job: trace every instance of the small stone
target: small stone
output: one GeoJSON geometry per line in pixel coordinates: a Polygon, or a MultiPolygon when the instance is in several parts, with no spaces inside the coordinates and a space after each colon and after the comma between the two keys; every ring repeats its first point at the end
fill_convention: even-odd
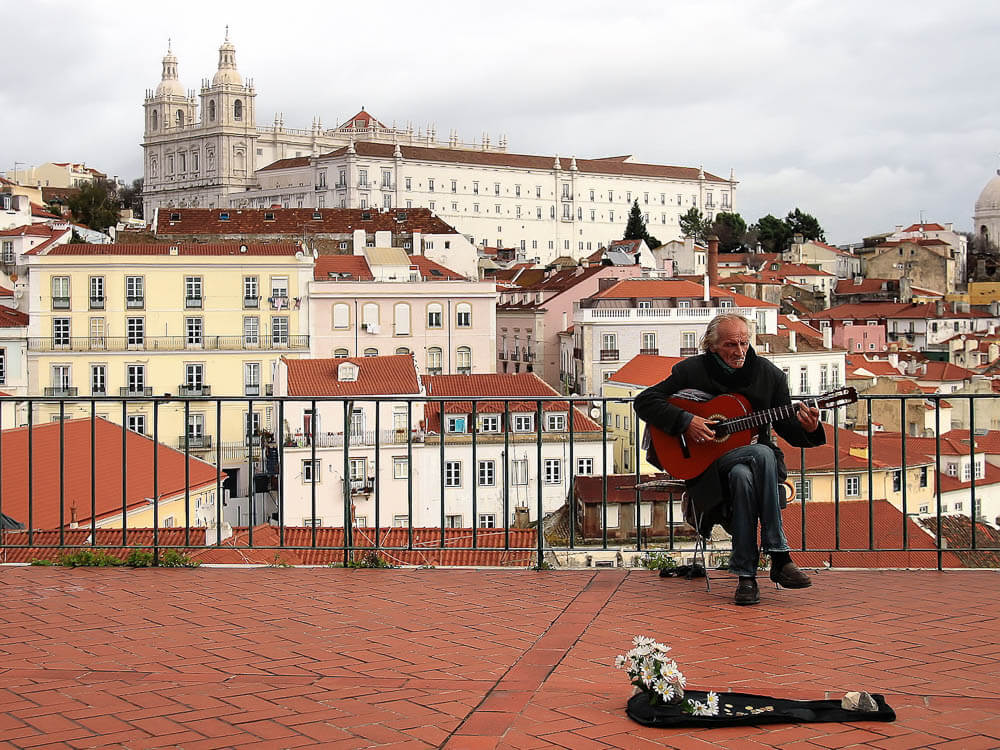
{"type": "Polygon", "coordinates": [[[867,691],[852,691],[845,694],[841,703],[843,709],[851,711],[868,712],[876,712],[878,709],[877,703],[867,691]]]}

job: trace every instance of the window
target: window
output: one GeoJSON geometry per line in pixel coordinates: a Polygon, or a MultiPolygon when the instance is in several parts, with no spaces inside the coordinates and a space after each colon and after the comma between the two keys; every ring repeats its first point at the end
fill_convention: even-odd
{"type": "Polygon", "coordinates": [[[892,484],[893,492],[900,492],[901,490],[902,474],[901,470],[894,470],[892,473],[892,484]]]}
{"type": "Polygon", "coordinates": [[[828,389],[829,385],[828,374],[828,366],[825,364],[820,364],[820,391],[824,392],[828,389]]]}
{"type": "Polygon", "coordinates": [[[696,333],[693,331],[685,331],[681,333],[682,348],[693,349],[697,347],[696,338],[696,333]]]}
{"type": "Polygon", "coordinates": [[[126,368],[126,380],[127,384],[126,389],[127,395],[144,395],[145,391],[145,365],[128,364],[126,368]]]}
{"type": "Polygon", "coordinates": [[[954,503],[953,509],[955,512],[959,512],[963,511],[964,506],[963,502],[959,501],[958,501],[954,503]]]}
{"type": "Polygon", "coordinates": [[[2,244],[2,263],[6,265],[13,265],[15,261],[13,246],[13,240],[4,240],[2,244]]]}
{"type": "Polygon", "coordinates": [[[811,499],[811,480],[805,480],[804,485],[801,480],[797,480],[794,482],[796,498],[804,502],[811,499]]]}
{"type": "Polygon", "coordinates": [[[89,338],[90,347],[94,349],[99,349],[104,348],[106,344],[105,337],[105,322],[103,317],[91,317],[89,324],[89,338]]]}
{"type": "Polygon", "coordinates": [[[204,414],[198,413],[190,413],[188,417],[186,433],[190,442],[195,442],[199,443],[203,440],[205,433],[205,427],[204,429],[205,419],[204,414]]]}
{"type": "Polygon", "coordinates": [[[442,351],[440,347],[430,347],[427,351],[427,368],[428,374],[442,374],[442,351]]]}
{"type": "Polygon", "coordinates": [[[346,358],[350,355],[346,348],[338,348],[334,350],[333,355],[334,358],[346,358]]]}
{"type": "Polygon", "coordinates": [[[544,459],[544,475],[546,484],[557,484],[561,482],[561,470],[562,464],[561,459],[544,459]]]}
{"type": "Polygon", "coordinates": [[[190,363],[185,365],[185,380],[184,382],[188,395],[201,393],[204,386],[204,365],[199,363],[190,363]]]}
{"type": "Polygon", "coordinates": [[[565,431],[567,422],[566,415],[559,413],[553,414],[551,413],[546,415],[546,431],[565,431]]]}
{"type": "Polygon", "coordinates": [[[442,311],[442,307],[440,303],[430,303],[427,308],[427,328],[441,328],[443,324],[442,319],[443,315],[442,311]]]}
{"type": "Polygon", "coordinates": [[[494,194],[498,196],[502,193],[501,192],[500,183],[495,183],[494,186],[494,194]]]}
{"type": "Polygon", "coordinates": [[[248,362],[243,365],[244,377],[244,395],[249,396],[260,396],[260,363],[254,362],[248,362]]]}
{"type": "Polygon", "coordinates": [[[244,308],[257,308],[259,305],[259,284],[258,277],[254,276],[245,276],[243,279],[243,304],[244,308]]]}
{"type": "Polygon", "coordinates": [[[489,513],[479,513],[478,526],[480,528],[496,528],[495,518],[495,514],[489,513]]]}
{"type": "Polygon", "coordinates": [[[534,414],[516,414],[513,416],[514,432],[530,432],[534,430],[534,414]]]}
{"type": "Polygon", "coordinates": [[[800,376],[799,393],[802,394],[808,393],[809,389],[808,378],[808,371],[806,367],[800,367],[800,376]]]}
{"type": "Polygon", "coordinates": [[[457,487],[461,486],[461,461],[445,461],[445,487],[457,487]]]}
{"type": "Polygon", "coordinates": [[[459,303],[456,308],[456,327],[472,327],[471,318],[472,310],[470,304],[466,303],[459,303]]]}
{"type": "Polygon", "coordinates": [[[70,344],[70,318],[53,318],[53,346],[58,347],[68,347],[70,344]]]}
{"type": "Polygon", "coordinates": [[[140,276],[126,276],[126,307],[131,309],[142,308],[144,304],[144,279],[140,276]]]}
{"type": "Polygon", "coordinates": [[[202,308],[202,277],[189,276],[185,278],[185,307],[190,308],[202,308]]]}
{"type": "Polygon", "coordinates": [[[861,478],[858,476],[847,476],[845,480],[845,493],[847,497],[860,497],[860,490],[861,478]]]}
{"type": "Polygon", "coordinates": [[[137,414],[128,415],[127,420],[127,429],[140,434],[146,434],[145,425],[145,415],[137,414]]]}
{"type": "Polygon", "coordinates": [[[587,457],[577,457],[577,474],[586,476],[593,475],[594,471],[594,459],[587,457]]]}
{"type": "Polygon", "coordinates": [[[242,120],[243,114],[243,105],[241,99],[236,99],[234,103],[233,114],[234,120],[242,120]]]}
{"type": "Polygon", "coordinates": [[[528,485],[528,463],[526,459],[516,459],[512,461],[512,472],[511,484],[516,485],[528,485]]]}
{"type": "Polygon", "coordinates": [[[926,488],[928,485],[928,467],[922,466],[920,472],[919,486],[922,488],[926,488]]]}
{"type": "Polygon", "coordinates": [[[259,346],[259,318],[256,316],[248,316],[243,319],[243,338],[244,346],[259,346]]]}
{"type": "Polygon", "coordinates": [[[435,183],[433,178],[429,178],[431,179],[428,179],[428,191],[430,192],[434,192],[435,188],[435,183]]]}
{"type": "Polygon", "coordinates": [[[491,460],[482,460],[478,462],[478,482],[479,486],[495,486],[495,461],[491,460]]]}
{"type": "Polygon", "coordinates": [[[188,345],[200,346],[203,341],[203,320],[199,317],[190,317],[185,319],[186,343],[188,345]]]}
{"type": "Polygon", "coordinates": [[[320,479],[320,471],[321,463],[319,459],[314,460],[302,460],[302,481],[305,483],[319,483],[320,479]]]}
{"type": "Polygon", "coordinates": [[[6,348],[0,348],[0,385],[6,382],[6,348]]]}
{"type": "Polygon", "coordinates": [[[105,304],[105,280],[103,276],[93,276],[89,278],[90,300],[90,309],[103,309],[105,304]]]}
{"type": "Polygon", "coordinates": [[[276,316],[272,318],[272,341],[274,345],[287,345],[289,340],[288,325],[288,316],[276,316]]]}
{"type": "Polygon", "coordinates": [[[410,335],[410,306],[406,303],[396,303],[393,308],[394,318],[394,335],[410,335]]]}
{"type": "Polygon", "coordinates": [[[52,388],[58,393],[65,395],[70,387],[71,381],[71,376],[70,365],[53,365],[51,371],[51,378],[52,388]]]}
{"type": "Polygon", "coordinates": [[[406,456],[400,457],[393,457],[393,477],[396,479],[406,479],[408,476],[408,460],[406,456]]]}
{"type": "Polygon", "coordinates": [[[919,512],[923,514],[924,513],[928,513],[929,511],[929,505],[923,505],[919,506],[919,512]]]}
{"type": "Polygon", "coordinates": [[[345,329],[350,327],[350,309],[348,304],[344,303],[338,303],[333,306],[333,322],[332,324],[334,329],[345,329]]]}
{"type": "Polygon", "coordinates": [[[70,309],[70,277],[66,276],[53,276],[51,279],[52,303],[52,309],[57,309],[66,310],[70,309]]]}
{"type": "Polygon", "coordinates": [[[491,432],[496,433],[500,432],[500,415],[480,415],[480,426],[479,428],[481,432],[491,432]]]}
{"type": "Polygon", "coordinates": [[[471,348],[466,346],[459,346],[456,352],[456,360],[457,370],[459,374],[471,374],[471,348]]]}
{"type": "Polygon", "coordinates": [[[644,353],[653,353],[657,349],[655,332],[644,332],[642,335],[642,345],[641,347],[644,353]]]}
{"type": "Polygon", "coordinates": [[[450,415],[446,417],[446,430],[450,433],[465,433],[466,429],[467,419],[465,415],[450,415]]]}

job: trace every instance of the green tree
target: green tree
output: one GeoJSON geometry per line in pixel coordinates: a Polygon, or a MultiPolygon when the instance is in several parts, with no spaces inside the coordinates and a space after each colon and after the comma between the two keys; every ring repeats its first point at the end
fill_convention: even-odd
{"type": "Polygon", "coordinates": [[[106,180],[96,180],[82,186],[77,193],[69,198],[68,203],[74,220],[97,231],[104,231],[119,220],[119,204],[117,191],[112,183],[106,180]]]}
{"type": "Polygon", "coordinates": [[[122,209],[132,209],[134,218],[143,218],[143,204],[142,200],[143,184],[143,178],[135,178],[130,185],[123,186],[119,191],[119,199],[122,209]]]}
{"type": "Polygon", "coordinates": [[[783,252],[788,246],[791,236],[788,226],[784,221],[772,215],[768,214],[757,221],[751,228],[756,233],[758,243],[768,252],[783,252]]]}
{"type": "Polygon", "coordinates": [[[825,241],[825,234],[817,219],[813,216],[800,210],[797,206],[794,210],[789,212],[784,221],[788,228],[791,237],[797,234],[802,234],[805,240],[812,240],[825,241]]]}
{"type": "Polygon", "coordinates": [[[738,213],[720,212],[712,223],[711,232],[719,238],[719,250],[723,252],[733,252],[741,248],[744,244],[747,232],[747,226],[745,221],[738,213]]]}
{"type": "Polygon", "coordinates": [[[640,239],[645,241],[648,247],[652,249],[660,246],[659,240],[648,233],[647,226],[636,198],[632,206],[623,239],[628,240],[640,239]]]}
{"type": "Polygon", "coordinates": [[[699,242],[704,242],[706,237],[710,230],[710,224],[704,217],[701,211],[697,207],[693,207],[679,218],[679,226],[683,235],[692,237],[699,242]]]}

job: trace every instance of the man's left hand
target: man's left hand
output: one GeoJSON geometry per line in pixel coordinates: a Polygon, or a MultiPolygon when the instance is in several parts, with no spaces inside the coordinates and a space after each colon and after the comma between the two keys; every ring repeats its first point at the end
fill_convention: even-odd
{"type": "Polygon", "coordinates": [[[819,425],[820,412],[818,408],[814,407],[808,407],[803,403],[799,402],[798,409],[796,415],[798,420],[804,429],[808,432],[812,432],[816,430],[819,425]]]}

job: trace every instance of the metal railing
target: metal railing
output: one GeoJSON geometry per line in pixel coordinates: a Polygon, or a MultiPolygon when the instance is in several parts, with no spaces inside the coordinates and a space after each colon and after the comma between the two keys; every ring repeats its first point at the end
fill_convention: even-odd
{"type": "Polygon", "coordinates": [[[305,350],[309,349],[309,336],[304,334],[288,335],[258,335],[251,337],[240,335],[218,336],[203,335],[199,340],[190,339],[186,336],[146,336],[140,337],[114,336],[60,337],[27,337],[28,351],[45,352],[72,351],[76,352],[97,351],[122,352],[129,351],[176,351],[194,349],[213,351],[230,351],[266,349],[282,349],[305,350]]]}
{"type": "MultiPolygon", "coordinates": [[[[414,550],[415,530],[429,531],[439,544],[434,549],[447,549],[456,517],[465,525],[474,550],[526,551],[541,565],[560,555],[631,557],[635,561],[652,552],[684,556],[693,550],[693,539],[679,515],[680,485],[647,496],[640,423],[628,398],[467,398],[462,408],[470,426],[489,419],[489,429],[442,433],[439,425],[454,427],[455,399],[412,396],[375,398],[0,397],[0,551],[27,550],[40,557],[74,549],[323,549],[347,563],[358,551],[414,550]],[[167,437],[162,423],[169,414],[187,419],[193,407],[203,414],[205,433],[171,432],[183,462],[165,470],[168,455],[151,451],[150,463],[131,462],[129,431],[118,426],[101,446],[102,463],[98,463],[97,424],[127,424],[138,409],[150,415],[151,429],[145,430],[155,445],[167,437]],[[246,414],[267,408],[270,423],[254,426],[241,441],[223,440],[223,415],[238,432],[246,414]],[[191,494],[208,486],[216,493],[210,516],[196,514],[191,494]],[[407,545],[388,547],[380,534],[396,524],[406,528],[407,545]],[[135,497],[128,494],[130,475],[151,476],[152,486],[135,497]],[[148,534],[129,520],[137,508],[150,509],[152,526],[148,534]],[[534,528],[533,547],[510,544],[512,532],[534,528]],[[221,533],[235,507],[245,504],[233,538],[221,533]],[[228,475],[242,475],[247,488],[223,495],[228,475]],[[170,503],[174,535],[161,541],[166,503],[170,503]],[[212,464],[211,480],[191,481],[190,471],[212,464]],[[368,410],[374,428],[360,430],[352,415],[368,410]],[[262,542],[260,524],[271,524],[279,542],[262,542]],[[305,412],[318,416],[305,431],[292,429],[305,412]],[[67,409],[86,409],[91,418],[67,420],[67,409]],[[109,473],[98,478],[98,466],[117,454],[109,473]],[[89,541],[67,534],[73,528],[90,528],[89,541]],[[88,463],[87,482],[76,473],[81,458],[88,463]],[[317,421],[337,424],[334,431],[319,431],[317,421]],[[573,415],[572,419],[546,419],[548,412],[573,415]],[[384,427],[404,416],[409,427],[384,427]],[[308,463],[317,481],[303,480],[308,463]]],[[[850,419],[875,414],[875,421],[906,428],[890,440],[873,432],[871,417],[859,431],[843,432],[848,413],[844,407],[829,410],[828,443],[832,447],[832,466],[809,460],[808,449],[799,449],[798,469],[788,478],[799,487],[786,532],[797,554],[824,556],[834,568],[850,555],[907,561],[890,567],[1000,567],[1000,537],[983,518],[987,487],[982,470],[970,470],[966,480],[949,479],[949,462],[984,466],[985,446],[956,434],[942,441],[942,400],[969,425],[980,412],[1000,404],[993,394],[862,396],[850,419]],[[925,436],[908,435],[914,413],[933,413],[919,428],[925,436]]],[[[714,558],[725,557],[726,544],[710,549],[714,558]]]]}

